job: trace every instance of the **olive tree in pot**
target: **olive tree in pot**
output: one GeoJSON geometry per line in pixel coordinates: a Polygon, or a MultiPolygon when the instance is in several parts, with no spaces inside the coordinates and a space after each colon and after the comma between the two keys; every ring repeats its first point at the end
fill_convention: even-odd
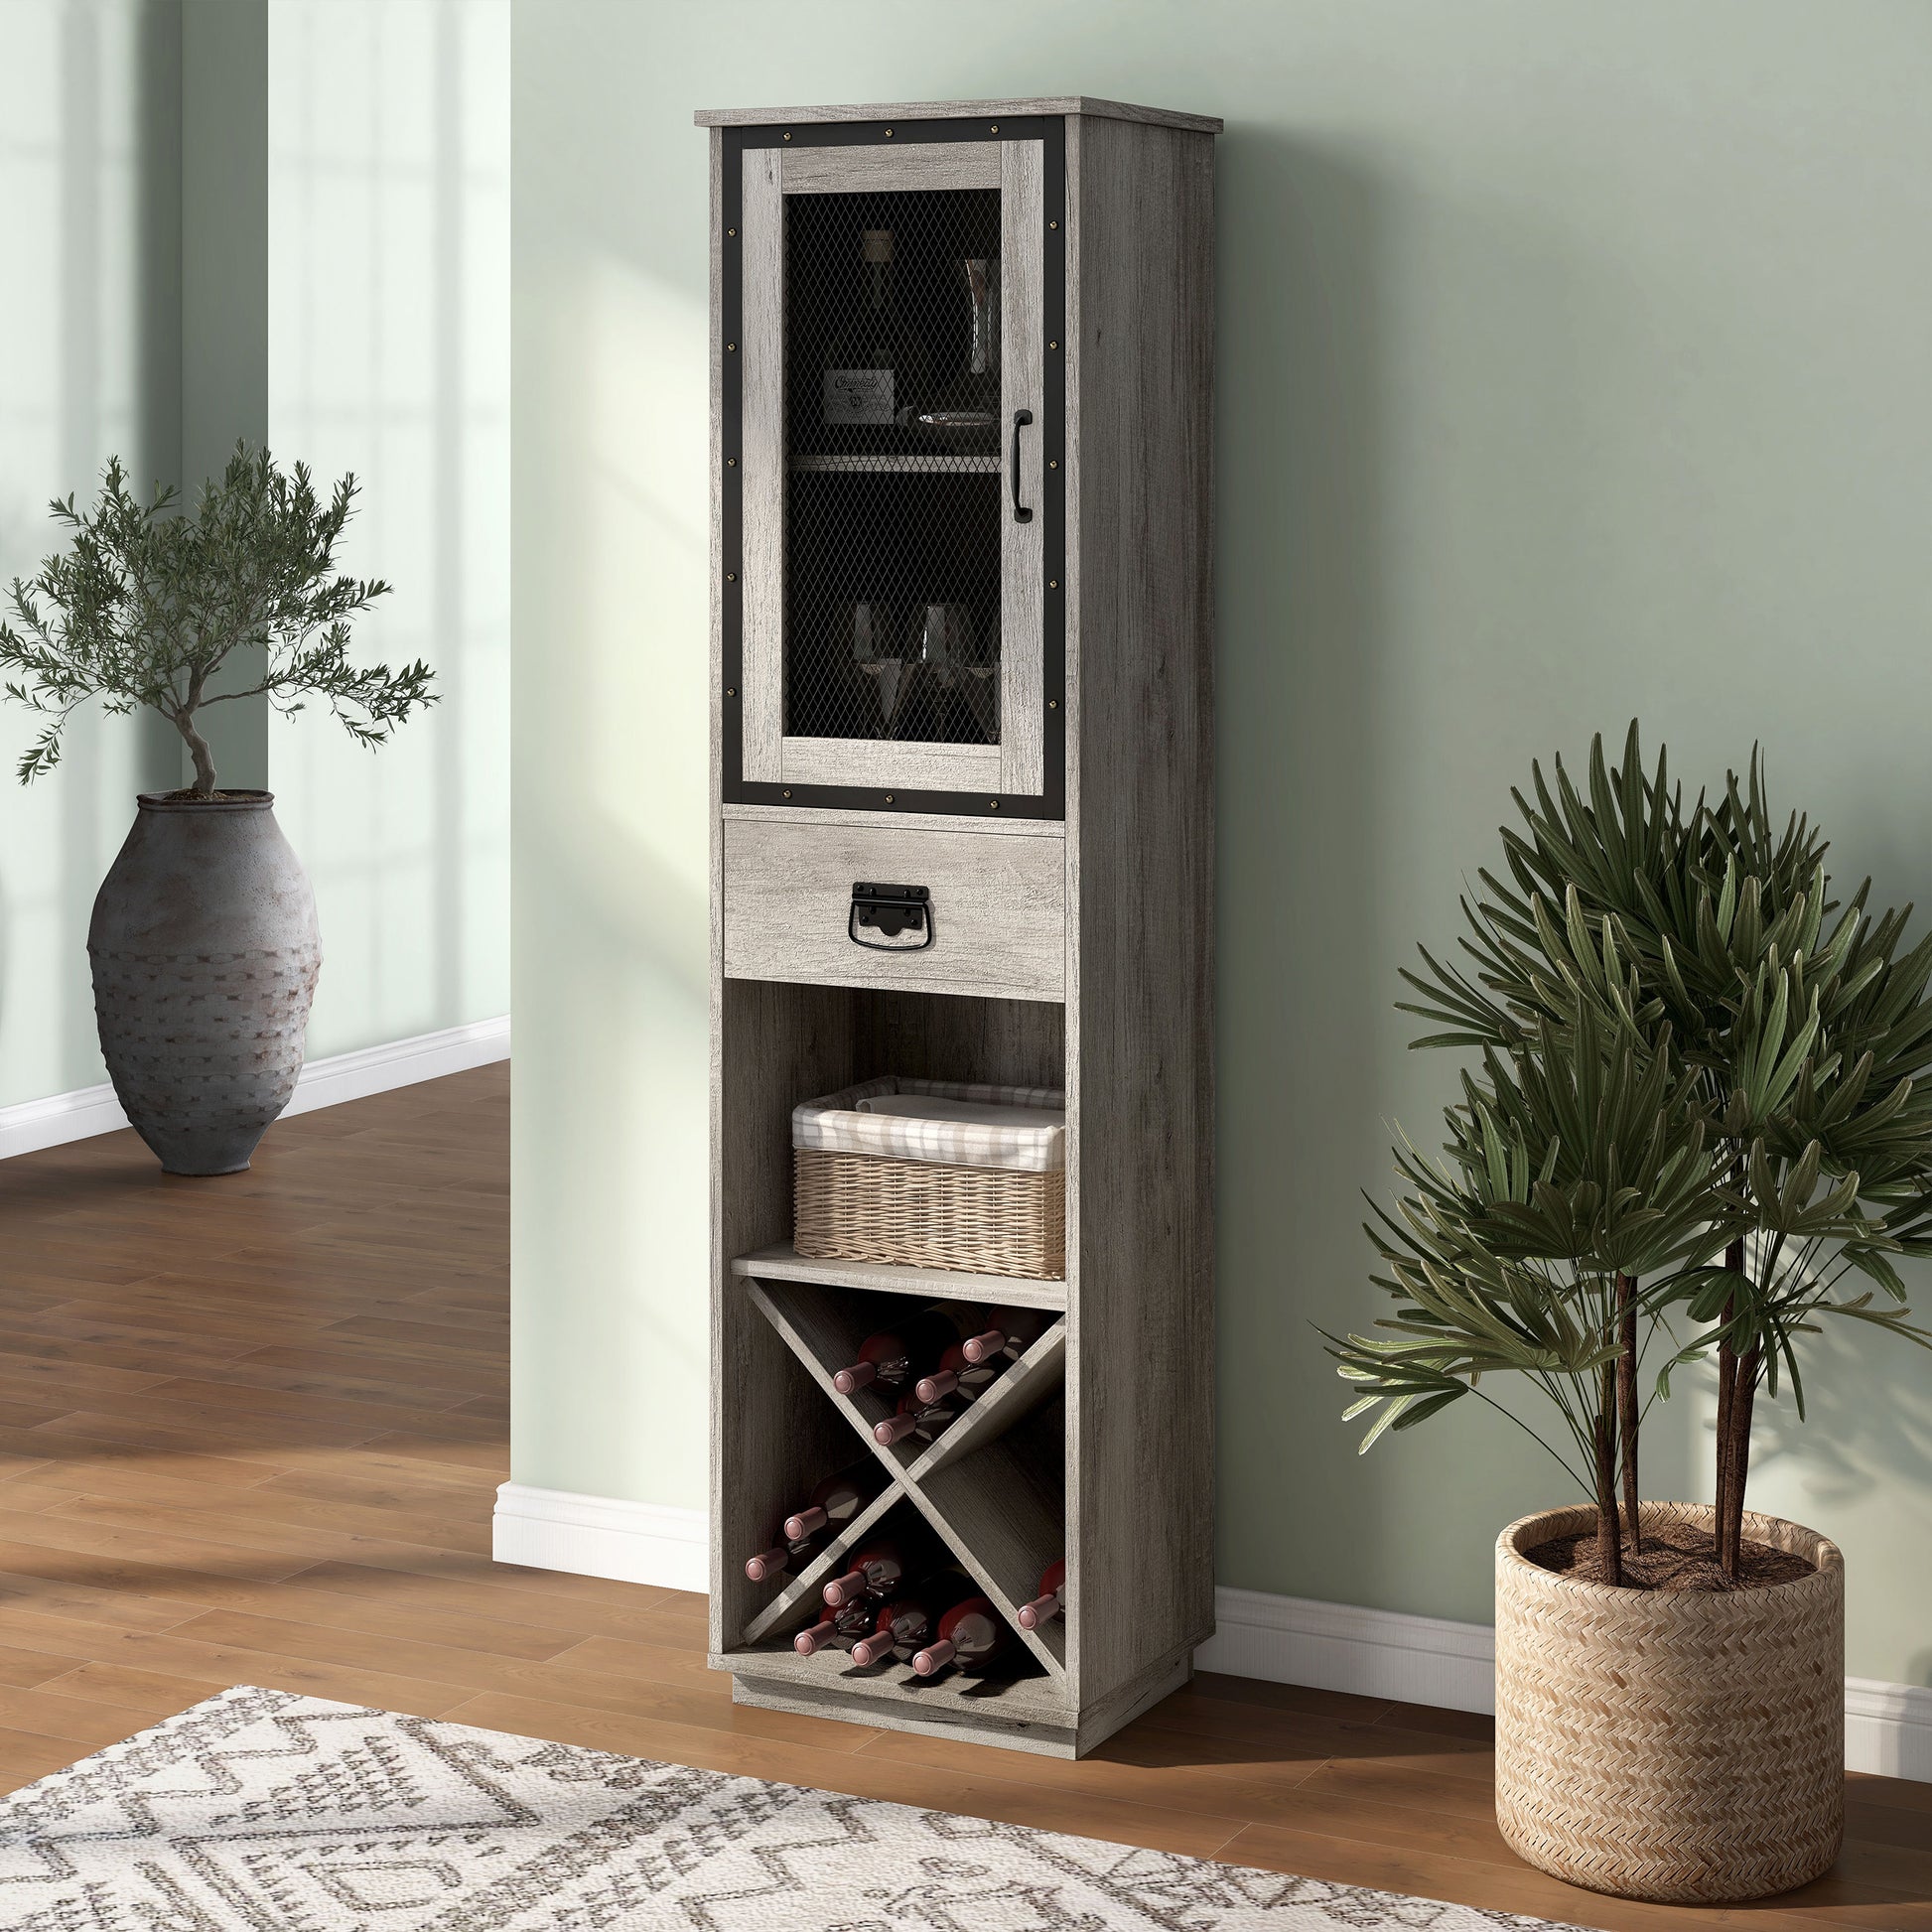
{"type": "Polygon", "coordinates": [[[1843,1563],[1818,1532],[1744,1510],[1753,1397],[1786,1384],[1802,1415],[1801,1339],[1826,1312],[1873,1322],[1920,1343],[1892,1256],[1928,1253],[1932,1099],[1913,1084],[1932,1057],[1932,940],[1902,953],[1903,914],[1866,915],[1867,887],[1833,904],[1820,840],[1803,819],[1773,825],[1759,769],[1688,807],[1663,759],[1645,775],[1633,724],[1618,770],[1593,747],[1585,797],[1557,764],[1555,793],[1534,770],[1535,804],[1515,793],[1528,831],[1504,830],[1508,881],[1487,872],[1465,909],[1464,966],[1425,957],[1406,1008],[1442,1029],[1416,1043],[1479,1049],[1487,1075],[1454,1111],[1448,1168],[1404,1158],[1403,1173],[1451,1239],[1418,1253],[1413,1195],[1381,1285],[1401,1303],[1379,1337],[1350,1336],[1335,1349],[1381,1429],[1409,1427],[1507,1367],[1561,1390],[1539,1325],[1563,1311],[1545,1247],[1523,1256],[1528,1225],[1548,1220],[1564,1177],[1581,1162],[1663,1232],[1681,1210],[1681,1243],[1639,1260],[1594,1244],[1562,1257],[1593,1280],[1597,1385],[1581,1478],[1594,1500],[1512,1523],[1497,1541],[1497,1804],[1502,1833],[1529,1861],[1571,1881],[1625,1895],[1706,1904],[1763,1895],[1807,1881],[1833,1863],[1843,1825],[1843,1563]],[[1582,1081],[1591,1043],[1665,1062],[1657,1132],[1699,1135],[1701,1201],[1657,1198],[1597,1098],[1539,1140],[1538,1119],[1495,1099],[1502,1066],[1527,1091],[1566,1055],[1582,1081]],[[1720,1381],[1715,1506],[1639,1501],[1640,1362],[1652,1346],[1663,1355],[1656,1393],[1684,1361],[1713,1357],[1720,1381]],[[1505,1260],[1538,1266],[1507,1308],[1473,1291],[1505,1260]]]}
{"type": "Polygon", "coordinates": [[[238,445],[220,481],[206,484],[192,513],[177,513],[171,488],[138,500],[114,458],[91,509],[56,499],[51,513],[72,533],[68,549],[10,588],[11,621],[0,621],[0,664],[7,694],[50,720],[19,763],[23,784],[56,766],[69,715],[90,698],[117,715],[151,707],[176,726],[194,761],[192,786],[138,796],[135,822],[96,898],[88,939],[101,1050],[127,1116],[170,1173],[205,1175],[240,1172],[294,1090],[321,954],[312,890],[275,820],[269,791],[221,789],[201,722],[208,706],[258,697],[286,716],[322,700],[361,744],[378,747],[417,707],[435,702],[427,664],[355,666],[348,661],[349,622],[390,589],[336,573],[335,556],[357,491],[349,475],[321,502],[305,465],[285,474],[267,453],[238,445]]]}

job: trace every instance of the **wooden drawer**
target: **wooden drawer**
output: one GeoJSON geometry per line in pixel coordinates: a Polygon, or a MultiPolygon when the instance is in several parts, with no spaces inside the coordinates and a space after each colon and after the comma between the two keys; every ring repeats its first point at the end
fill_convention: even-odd
{"type": "Polygon", "coordinates": [[[1061,829],[962,831],[727,817],[723,830],[723,944],[725,973],[731,977],[872,987],[907,987],[966,995],[1058,1001],[1064,989],[1064,841],[1061,829]],[[849,931],[855,883],[924,886],[929,894],[931,944],[914,950],[902,934],[896,950],[878,950],[855,942],[849,931]]]}

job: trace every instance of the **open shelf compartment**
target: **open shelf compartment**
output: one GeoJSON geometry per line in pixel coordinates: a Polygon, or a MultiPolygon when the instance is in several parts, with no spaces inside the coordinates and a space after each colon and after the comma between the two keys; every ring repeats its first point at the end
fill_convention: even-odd
{"type": "Polygon", "coordinates": [[[979,1708],[1000,1701],[1004,1710],[1053,1708],[1067,1693],[1064,1677],[1009,1616],[1008,1625],[1019,1642],[981,1672],[947,1670],[932,1680],[919,1678],[903,1658],[866,1667],[855,1664],[846,1650],[830,1648],[802,1658],[791,1647],[792,1636],[821,1613],[819,1587],[849,1553],[881,1531],[898,1541],[912,1561],[908,1582],[927,1572],[930,1559],[919,1547],[926,1544],[940,1561],[960,1559],[957,1536],[935,1522],[907,1490],[896,1489],[877,1499],[845,1535],[746,1629],[742,1642],[727,1654],[737,1660],[756,1656],[758,1673],[771,1677],[782,1659],[786,1676],[807,1684],[836,1684],[886,1698],[907,1697],[924,1706],[951,1702],[938,1694],[949,1687],[952,1698],[979,1708]]]}
{"type": "Polygon", "coordinates": [[[917,1483],[967,1456],[994,1444],[1041,1404],[1064,1391],[1066,1328],[1064,1320],[1052,1323],[997,1380],[915,1458],[908,1474],[917,1483]]]}
{"type": "MultiPolygon", "coordinates": [[[[869,1387],[844,1397],[831,1382],[891,1307],[814,1283],[747,1280],[744,1291],[831,1404],[891,1470],[894,1485],[840,1541],[871,1527],[891,1504],[903,1500],[914,1505],[1004,1617],[1027,1652],[1055,1680],[1065,1680],[1065,1637],[1058,1619],[1034,1632],[1018,1625],[1017,1609],[1035,1595],[1040,1572],[1065,1550],[1063,1392],[1066,1324],[1055,1320],[989,1392],[931,1444],[912,1449],[877,1444],[871,1429],[892,1412],[892,1404],[869,1387]]],[[[807,1579],[829,1575],[830,1554],[825,1552],[745,1628],[754,1643],[801,1620],[809,1602],[807,1579]]]]}
{"type": "Polygon", "coordinates": [[[744,1628],[744,1642],[755,1644],[801,1621],[803,1612],[820,1601],[822,1588],[857,1542],[867,1536],[892,1508],[907,1499],[903,1485],[894,1480],[796,1575],[786,1575],[773,1597],[744,1628]]]}
{"type": "Polygon", "coordinates": [[[907,1481],[908,1496],[955,1549],[1024,1643],[1057,1675],[1065,1671],[1064,1625],[1058,1617],[1029,1632],[1017,1620],[1018,1608],[1035,1597],[1041,1574],[1065,1549],[1065,1503],[1057,1469],[1048,1477],[1032,1447],[1045,1448],[1050,1434],[1064,1438],[1063,1407],[1039,1410],[1040,1428],[1035,1445],[1023,1449],[1020,1430],[977,1450],[972,1456],[907,1481]]]}
{"type": "Polygon", "coordinates": [[[900,1477],[919,1457],[925,1446],[879,1445],[871,1432],[894,1413],[896,1401],[874,1387],[864,1387],[848,1397],[833,1386],[834,1374],[854,1361],[864,1339],[889,1312],[890,1305],[881,1304],[872,1309],[813,1284],[762,1285],[755,1282],[746,1285],[749,1298],[802,1362],[826,1398],[896,1475],[900,1477]]]}

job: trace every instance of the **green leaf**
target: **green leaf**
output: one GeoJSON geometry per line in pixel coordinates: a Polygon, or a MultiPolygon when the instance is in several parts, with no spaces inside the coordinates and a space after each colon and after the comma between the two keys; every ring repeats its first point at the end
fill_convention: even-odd
{"type": "Polygon", "coordinates": [[[158,488],[146,502],[133,495],[118,458],[109,458],[95,503],[77,510],[72,497],[52,504],[52,514],[69,533],[69,547],[46,558],[30,585],[16,579],[8,596],[12,621],[0,621],[0,667],[18,674],[5,682],[9,697],[54,719],[17,767],[26,783],[58,764],[63,731],[75,708],[96,698],[110,714],[152,708],[176,726],[196,758],[199,788],[211,790],[216,775],[195,718],[208,705],[256,697],[287,714],[308,698],[323,700],[355,741],[374,748],[419,708],[438,701],[427,664],[357,666],[347,656],[351,621],[390,593],[388,584],[339,574],[334,561],[359,489],[353,475],[344,476],[324,504],[304,464],[282,471],[267,452],[238,444],[221,478],[205,484],[192,510],[176,513],[172,489],[158,488]],[[215,682],[232,653],[243,646],[259,646],[264,658],[247,682],[215,682]]]}
{"type": "Polygon", "coordinates": [[[1634,722],[1613,770],[1593,738],[1581,795],[1560,758],[1511,794],[1519,819],[1502,830],[1502,864],[1478,872],[1480,895],[1463,894],[1454,965],[1428,953],[1404,979],[1429,1043],[1473,1050],[1439,1158],[1398,1153],[1403,1198],[1371,1231],[1379,1266],[1370,1279],[1390,1310],[1342,1371],[1375,1410],[1376,1433],[1414,1428],[1477,1385],[1498,1406],[1505,1371],[1556,1410],[1559,1430],[1587,1458],[1602,1362],[1616,1358],[1609,1285],[1619,1273],[1642,1280],[1636,1315],[1646,1344],[1663,1334],[1657,1392],[1667,1399],[1673,1370],[1728,1340],[1774,1394],[1787,1383],[1802,1406],[1804,1340],[1831,1311],[1916,1337],[1896,1255],[1932,1255],[1932,938],[1906,947],[1906,912],[1867,912],[1868,881],[1839,904],[1826,872],[1824,835],[1799,813],[1773,819],[1762,754],[1687,802],[1662,750],[1646,781],[1634,722]],[[1871,1293],[1834,1300],[1830,1286],[1847,1267],[1863,1273],[1871,1293]],[[1714,1266],[1726,1245],[1750,1235],[1748,1268],[1714,1266]]]}

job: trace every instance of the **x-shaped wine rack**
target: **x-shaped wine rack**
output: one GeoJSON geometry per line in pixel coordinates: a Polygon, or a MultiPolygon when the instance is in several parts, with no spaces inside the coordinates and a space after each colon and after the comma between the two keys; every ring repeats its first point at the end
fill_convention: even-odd
{"type": "Polygon", "coordinates": [[[1064,1628],[1057,1619],[1032,1631],[1020,1628],[1016,1610],[1035,1593],[1041,1569],[1065,1551],[1064,1503],[1062,1493],[1005,1440],[1013,1426],[1064,1386],[1066,1320],[1061,1316],[935,1440],[925,1446],[880,1445],[871,1432],[894,1409],[885,1396],[869,1387],[847,1397],[833,1387],[832,1375],[852,1360],[862,1333],[849,1297],[809,1281],[747,1278],[743,1288],[819,1388],[891,1472],[887,1487],[745,1626],[743,1642],[753,1646],[778,1632],[816,1600],[839,1561],[897,1505],[907,1501],[920,1512],[1054,1681],[1066,1683],[1064,1628]]]}

